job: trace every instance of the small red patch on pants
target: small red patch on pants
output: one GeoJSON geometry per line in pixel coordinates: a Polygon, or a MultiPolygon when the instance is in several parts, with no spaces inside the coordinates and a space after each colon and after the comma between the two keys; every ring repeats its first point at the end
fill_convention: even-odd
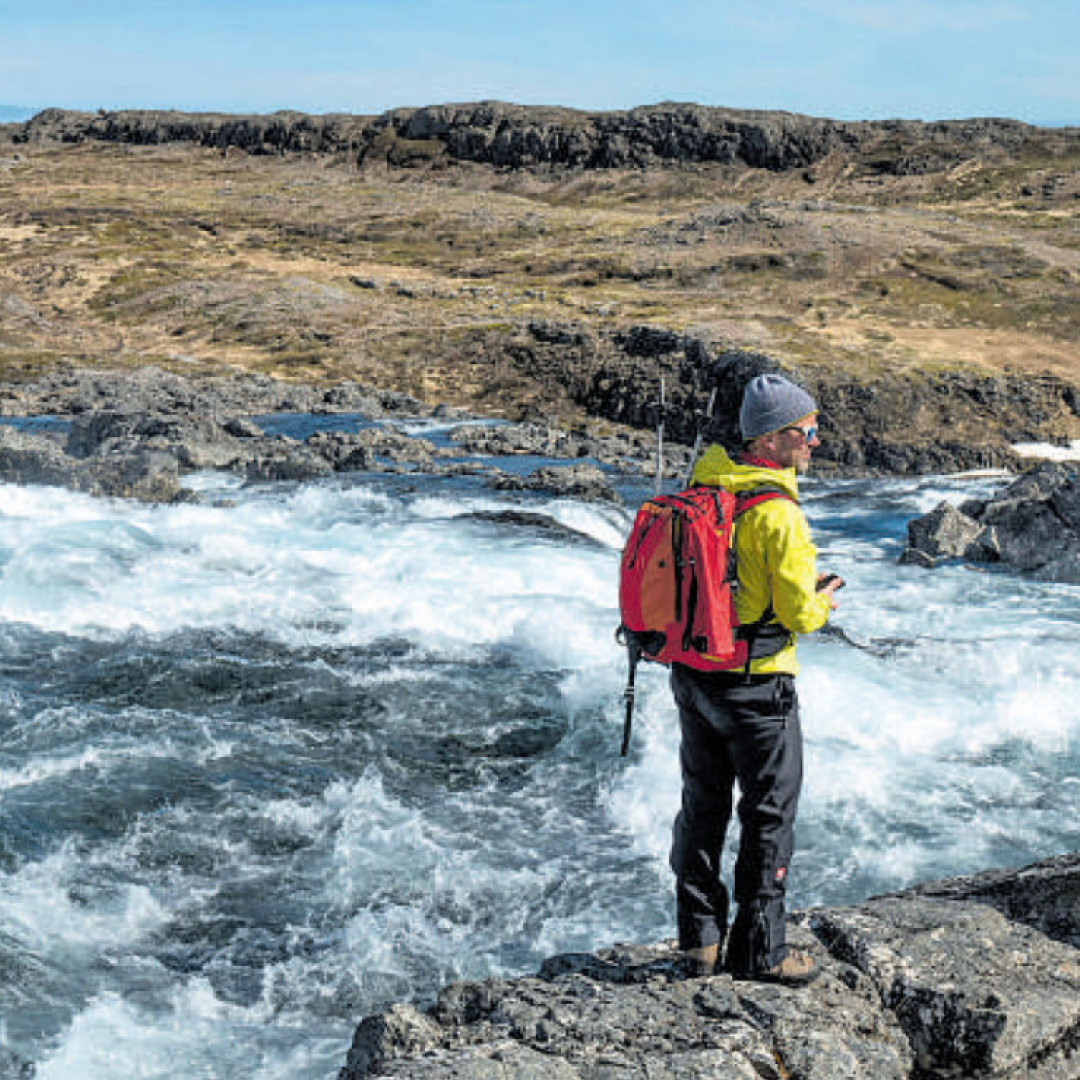
{"type": "Polygon", "coordinates": [[[786,880],[787,867],[779,867],[775,873],[775,881],[778,883],[782,883],[786,880]]]}

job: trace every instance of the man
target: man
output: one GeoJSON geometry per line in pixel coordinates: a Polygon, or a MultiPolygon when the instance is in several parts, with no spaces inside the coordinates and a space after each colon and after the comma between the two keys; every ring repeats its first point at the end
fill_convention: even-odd
{"type": "Polygon", "coordinates": [[[745,450],[735,463],[720,446],[710,446],[693,470],[694,483],[721,486],[737,494],[766,488],[780,489],[786,495],[751,504],[736,520],[734,547],[739,582],[735,608],[742,627],[764,619],[746,670],[701,672],[678,664],[672,666],[671,683],[681,722],[682,805],[674,826],[671,865],[675,873],[679,944],[700,975],[715,971],[728,922],[728,892],[720,878],[721,852],[732,812],[733,786],[738,783],[741,836],[734,876],[734,898],[739,907],[727,940],[724,968],[735,976],[796,985],[810,981],[818,972],[809,956],[787,949],[784,898],[802,770],[802,740],[794,678],[797,672],[795,636],[822,628],[836,603],[834,593],[843,583],[837,578],[819,578],[810,530],[798,502],[797,476],[806,472],[817,440],[817,405],[808,393],[777,374],[755,377],[745,389],[739,417],[745,450]]]}

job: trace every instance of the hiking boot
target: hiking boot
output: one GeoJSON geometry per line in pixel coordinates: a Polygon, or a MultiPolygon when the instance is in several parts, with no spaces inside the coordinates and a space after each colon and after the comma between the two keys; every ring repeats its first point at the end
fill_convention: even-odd
{"type": "Polygon", "coordinates": [[[819,976],[820,970],[809,955],[800,951],[790,950],[780,963],[769,969],[760,971],[740,972],[733,972],[732,977],[737,980],[753,981],[795,987],[808,985],[819,976]]]}
{"type": "Polygon", "coordinates": [[[704,977],[713,975],[716,971],[719,957],[719,944],[713,944],[683,951],[683,956],[688,965],[692,977],[704,977]]]}

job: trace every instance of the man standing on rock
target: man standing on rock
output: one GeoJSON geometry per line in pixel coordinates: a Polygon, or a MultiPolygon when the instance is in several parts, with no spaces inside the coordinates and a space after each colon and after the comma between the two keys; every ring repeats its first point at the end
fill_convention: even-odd
{"type": "Polygon", "coordinates": [[[720,877],[721,854],[733,807],[733,787],[738,783],[741,836],[734,876],[734,898],[739,908],[727,939],[723,965],[733,976],[796,985],[812,980],[818,973],[810,957],[786,947],[784,900],[802,772],[802,741],[796,690],[795,635],[821,629],[835,605],[834,592],[844,584],[838,577],[819,577],[809,527],[798,502],[797,476],[807,471],[817,439],[817,405],[808,393],[779,375],[765,373],[746,386],[739,416],[744,449],[736,462],[717,444],[708,448],[693,471],[693,483],[724,487],[736,494],[772,489],[784,494],[749,506],[737,519],[734,544],[739,583],[735,605],[741,626],[764,620],[746,670],[702,672],[674,663],[670,679],[681,723],[682,806],[674,825],[671,865],[676,875],[678,943],[700,975],[716,971],[728,920],[729,894],[720,877]]]}

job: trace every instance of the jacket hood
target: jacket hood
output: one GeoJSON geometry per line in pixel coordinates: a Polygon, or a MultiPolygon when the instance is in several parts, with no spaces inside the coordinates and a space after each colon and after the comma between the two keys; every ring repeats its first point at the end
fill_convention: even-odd
{"type": "Polygon", "coordinates": [[[773,468],[733,461],[722,447],[714,444],[707,449],[695,465],[692,476],[692,483],[722,487],[734,493],[772,485],[781,488],[794,499],[798,501],[798,487],[797,474],[794,468],[773,468]]]}

